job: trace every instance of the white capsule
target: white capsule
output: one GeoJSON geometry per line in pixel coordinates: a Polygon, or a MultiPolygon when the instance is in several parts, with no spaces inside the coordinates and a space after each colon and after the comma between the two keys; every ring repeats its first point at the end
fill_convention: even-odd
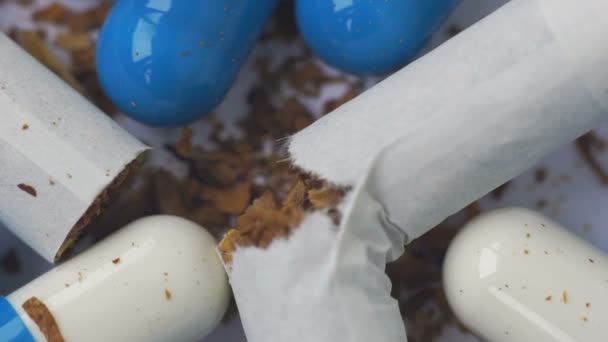
{"type": "Polygon", "coordinates": [[[227,278],[214,249],[216,245],[214,238],[203,228],[192,222],[174,216],[152,216],[135,221],[76,257],[58,266],[7,297],[8,301],[13,307],[37,341],[46,341],[39,327],[22,308],[23,303],[35,296],[43,302],[56,320],[56,324],[66,341],[196,341],[208,334],[221,320],[230,298],[227,278]]]}
{"type": "Polygon", "coordinates": [[[448,249],[444,266],[444,285],[448,301],[458,317],[468,327],[486,340],[495,341],[605,341],[608,334],[608,259],[602,252],[557,224],[537,213],[525,209],[509,208],[484,214],[470,222],[455,238],[448,249]]]}

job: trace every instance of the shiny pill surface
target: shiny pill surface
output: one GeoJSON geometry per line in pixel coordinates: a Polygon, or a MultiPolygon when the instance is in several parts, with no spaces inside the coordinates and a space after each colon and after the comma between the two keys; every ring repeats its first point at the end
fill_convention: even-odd
{"type": "Polygon", "coordinates": [[[118,0],[111,10],[101,30],[97,46],[96,61],[101,85],[108,96],[119,109],[131,117],[146,124],[156,126],[176,126],[188,124],[208,114],[221,102],[234,81],[239,71],[278,0],[219,0],[191,1],[152,0],[148,1],[118,0]]]}
{"type": "Polygon", "coordinates": [[[412,60],[420,51],[429,38],[457,4],[457,0],[335,0],[296,0],[296,16],[298,25],[307,44],[327,63],[341,70],[356,74],[381,74],[396,70],[412,60]]]}
{"type": "Polygon", "coordinates": [[[46,341],[43,329],[57,329],[66,341],[198,341],[212,331],[222,318],[228,304],[230,293],[226,275],[215,251],[216,241],[206,230],[194,223],[174,216],[152,216],[135,221],[72,259],[60,265],[4,298],[0,297],[0,317],[11,315],[12,319],[0,319],[0,340],[21,341],[8,339],[8,335],[25,337],[30,336],[36,341],[46,341]],[[24,309],[25,303],[32,303],[32,298],[46,307],[55,324],[42,324],[33,320],[32,314],[24,309]],[[3,302],[6,310],[2,310],[3,302]]]}
{"type": "Polygon", "coordinates": [[[608,259],[605,254],[593,246],[542,215],[525,209],[509,208],[483,214],[465,226],[452,242],[447,252],[444,267],[444,285],[448,301],[456,314],[466,326],[488,341],[605,341],[608,330],[608,259]]]}

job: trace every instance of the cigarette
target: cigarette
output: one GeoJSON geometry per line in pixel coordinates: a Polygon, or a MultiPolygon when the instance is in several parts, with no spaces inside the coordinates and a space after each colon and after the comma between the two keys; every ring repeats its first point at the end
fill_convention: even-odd
{"type": "Polygon", "coordinates": [[[51,270],[4,298],[0,296],[0,340],[11,340],[11,332],[20,331],[25,341],[54,342],[69,341],[199,341],[212,331],[222,319],[230,298],[230,293],[226,275],[214,250],[216,241],[204,228],[190,221],[172,216],[152,216],[137,220],[75,257],[51,270]]]}
{"type": "Polygon", "coordinates": [[[47,260],[53,263],[76,240],[78,236],[115,196],[129,177],[134,174],[140,156],[147,148],[121,128],[112,120],[67,85],[4,35],[0,35],[0,222],[47,260]]]}
{"type": "Polygon", "coordinates": [[[606,333],[605,318],[608,313],[608,299],[605,295],[606,280],[608,276],[608,270],[605,266],[608,262],[606,255],[589,243],[579,238],[558,224],[539,214],[526,209],[508,208],[484,214],[467,224],[452,241],[446,255],[443,280],[448,301],[456,314],[464,324],[484,339],[490,341],[544,341],[548,340],[569,341],[601,341],[606,333]]]}

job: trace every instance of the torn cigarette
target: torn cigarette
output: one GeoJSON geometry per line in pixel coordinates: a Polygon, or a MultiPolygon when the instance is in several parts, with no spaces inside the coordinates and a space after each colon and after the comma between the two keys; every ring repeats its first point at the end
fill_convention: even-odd
{"type": "Polygon", "coordinates": [[[514,0],[458,36],[294,136],[288,147],[295,166],[331,183],[353,188],[340,207],[344,216],[338,228],[322,213],[309,214],[288,240],[274,241],[266,251],[253,248],[236,249],[232,256],[231,283],[249,341],[324,341],[337,340],[360,341],[405,341],[406,334],[397,303],[390,296],[390,282],[384,272],[385,264],[402,254],[404,243],[416,238],[456,211],[525,170],[540,158],[593,128],[608,117],[608,69],[603,66],[608,58],[608,46],[603,42],[608,33],[608,23],[604,18],[608,5],[604,0],[573,1],[569,0],[514,0]],[[286,317],[280,327],[271,326],[272,317],[286,317]],[[266,308],[262,313],[258,310],[261,300],[266,308]]]}
{"type": "Polygon", "coordinates": [[[0,166],[0,222],[47,260],[53,262],[76,238],[78,234],[101,212],[135,168],[138,158],[147,148],[121,128],[112,120],[58,78],[0,32],[0,166]]]}

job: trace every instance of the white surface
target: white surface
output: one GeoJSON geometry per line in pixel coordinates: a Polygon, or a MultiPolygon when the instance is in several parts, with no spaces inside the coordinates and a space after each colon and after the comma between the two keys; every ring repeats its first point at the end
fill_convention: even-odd
{"type": "Polygon", "coordinates": [[[593,48],[597,38],[608,35],[608,24],[603,15],[608,8],[608,3],[599,0],[580,3],[573,10],[570,0],[546,1],[515,0],[458,36],[292,137],[289,150],[296,166],[337,184],[356,187],[345,201],[342,222],[336,234],[322,235],[320,231],[336,231],[330,220],[306,220],[283,248],[270,248],[260,254],[236,252],[230,280],[249,341],[332,341],[341,338],[348,341],[405,341],[405,332],[397,304],[390,296],[390,282],[384,271],[386,262],[395,260],[403,251],[403,242],[418,237],[451,215],[531,166],[542,157],[576,138],[608,118],[603,98],[596,97],[608,89],[608,80],[599,81],[582,70],[603,70],[608,50],[593,48]],[[577,31],[571,19],[560,16],[566,7],[574,18],[584,17],[589,30],[577,31]],[[286,317],[279,328],[272,324],[272,317],[286,317]],[[265,310],[261,314],[255,303],[265,303],[265,310]],[[286,257],[285,249],[301,255],[286,257]],[[587,48],[572,55],[569,50],[587,48]],[[316,234],[313,244],[307,234],[316,234]],[[585,58],[600,53],[598,58],[585,58]]]}
{"type": "Polygon", "coordinates": [[[453,240],[447,252],[444,267],[444,286],[448,300],[461,321],[488,341],[604,341],[608,319],[608,282],[608,257],[588,242],[577,237],[558,224],[535,212],[517,208],[510,208],[487,213],[470,222],[453,240]],[[568,300],[563,301],[563,292],[568,300]]]}
{"type": "Polygon", "coordinates": [[[51,262],[70,231],[97,197],[127,165],[147,148],[139,142],[4,35],[0,32],[0,166],[0,221],[47,260],[51,262]],[[35,197],[18,188],[21,183],[32,186],[38,192],[35,197]],[[21,128],[25,125],[30,126],[25,130],[21,128]]]}
{"type": "Polygon", "coordinates": [[[153,216],[138,220],[97,244],[78,256],[58,266],[7,297],[38,341],[45,341],[38,328],[21,307],[22,303],[34,295],[44,302],[53,314],[66,341],[114,341],[118,342],[155,341],[194,341],[202,338],[212,331],[222,318],[230,297],[230,293],[226,275],[214,250],[216,241],[206,230],[192,222],[172,216],[153,216]],[[172,297],[166,298],[166,289],[172,297]],[[112,261],[120,257],[118,264],[112,261]]]}

